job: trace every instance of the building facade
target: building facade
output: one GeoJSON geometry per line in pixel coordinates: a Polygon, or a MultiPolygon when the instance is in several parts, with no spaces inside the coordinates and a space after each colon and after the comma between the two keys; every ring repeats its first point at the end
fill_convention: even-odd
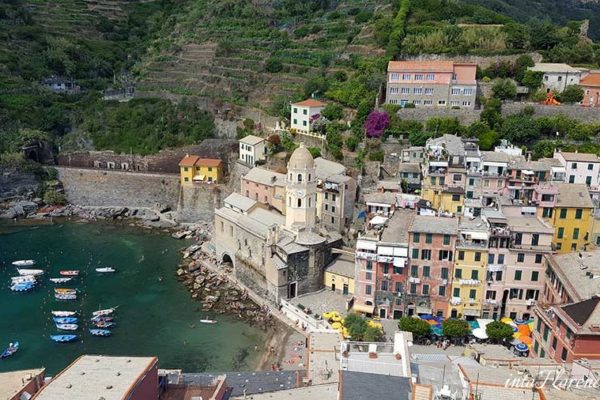
{"type": "Polygon", "coordinates": [[[308,99],[301,102],[291,104],[291,115],[290,122],[291,120],[290,128],[300,133],[307,134],[312,133],[312,124],[326,106],[326,104],[320,101],[313,99],[308,99]]]}
{"type": "Polygon", "coordinates": [[[243,162],[251,166],[254,166],[258,163],[266,161],[267,150],[266,141],[264,138],[258,137],[254,135],[249,135],[239,140],[239,159],[243,162]]]}
{"type": "Polygon", "coordinates": [[[221,183],[223,176],[223,162],[219,159],[212,159],[202,158],[192,155],[187,155],[179,162],[180,172],[180,177],[181,185],[184,186],[191,185],[195,183],[221,183]]]}
{"type": "Polygon", "coordinates": [[[240,193],[249,198],[273,208],[284,214],[286,210],[285,196],[286,178],[284,174],[258,167],[254,167],[245,175],[241,177],[240,193]]]}
{"type": "Polygon", "coordinates": [[[477,88],[476,73],[476,64],[455,63],[451,61],[392,61],[388,62],[387,78],[386,103],[404,106],[410,103],[418,107],[448,107],[473,109],[475,105],[477,88]]]}
{"type": "Polygon", "coordinates": [[[590,107],[600,107],[600,72],[590,72],[583,77],[580,81],[580,85],[584,91],[584,97],[581,103],[583,106],[590,107]]]}
{"type": "Polygon", "coordinates": [[[549,91],[554,91],[561,92],[568,86],[573,85],[577,85],[580,83],[581,71],[566,64],[556,63],[536,63],[534,67],[529,67],[528,70],[539,72],[543,73],[542,82],[543,86],[549,91]]]}

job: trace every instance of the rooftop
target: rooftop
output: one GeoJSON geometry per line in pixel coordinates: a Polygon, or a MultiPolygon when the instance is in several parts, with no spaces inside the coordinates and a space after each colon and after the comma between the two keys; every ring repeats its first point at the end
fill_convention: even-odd
{"type": "Polygon", "coordinates": [[[483,162],[489,162],[506,163],[510,162],[512,158],[515,158],[504,152],[488,151],[482,151],[481,153],[481,157],[483,162]]]}
{"type": "Polygon", "coordinates": [[[534,67],[529,67],[528,70],[544,72],[555,73],[574,73],[579,74],[581,71],[575,68],[574,68],[567,64],[561,63],[536,63],[534,67]]]}
{"type": "Polygon", "coordinates": [[[226,206],[228,205],[238,209],[245,213],[257,204],[257,202],[247,197],[241,195],[235,192],[231,194],[226,198],[225,197],[224,203],[226,206]]]}
{"type": "Polygon", "coordinates": [[[557,197],[556,206],[559,207],[586,208],[593,208],[593,204],[586,186],[585,184],[571,184],[561,183],[557,184],[559,193],[557,197]]]}
{"type": "Polygon", "coordinates": [[[354,258],[346,255],[340,255],[326,267],[325,272],[328,272],[343,276],[348,277],[353,279],[355,275],[355,262],[354,258]]]}
{"type": "Polygon", "coordinates": [[[444,147],[450,156],[465,156],[465,146],[461,138],[455,135],[444,134],[444,135],[438,138],[428,139],[427,142],[427,148],[429,149],[432,147],[438,147],[436,146],[444,147]]]}
{"type": "MultiPolygon", "coordinates": [[[[226,383],[228,387],[232,388],[231,396],[235,397],[239,396],[243,396],[244,392],[248,395],[255,395],[269,392],[272,393],[279,391],[283,392],[296,387],[297,383],[297,371],[258,371],[254,372],[232,372],[226,374],[226,383]]],[[[183,373],[183,383],[187,385],[204,386],[211,386],[220,374],[206,373],[183,373]]]]}
{"type": "Polygon", "coordinates": [[[242,143],[250,145],[255,145],[260,143],[266,140],[265,138],[260,137],[253,135],[248,135],[239,140],[240,143],[242,143]]]}
{"type": "Polygon", "coordinates": [[[316,174],[318,178],[325,179],[333,175],[346,175],[347,170],[345,166],[339,163],[325,159],[321,157],[319,157],[314,160],[316,170],[316,174]]]}
{"type": "Polygon", "coordinates": [[[571,152],[556,152],[559,154],[567,161],[580,162],[600,162],[600,160],[596,154],[587,153],[571,152]]]}
{"type": "Polygon", "coordinates": [[[397,209],[394,213],[392,217],[388,219],[387,224],[381,236],[381,241],[391,243],[408,243],[408,231],[415,215],[415,211],[410,209],[397,209]]]}
{"type": "Polygon", "coordinates": [[[480,399],[509,400],[540,400],[541,398],[537,392],[534,393],[530,388],[508,387],[492,385],[482,385],[477,386],[477,394],[481,396],[480,399]]]}
{"type": "Polygon", "coordinates": [[[220,166],[223,162],[219,159],[205,158],[200,158],[199,156],[191,155],[187,155],[180,161],[179,166],[188,167],[196,166],[216,167],[220,166]]]}
{"type": "Polygon", "coordinates": [[[317,399],[322,400],[338,400],[338,384],[331,384],[315,385],[304,387],[282,390],[265,393],[254,394],[250,397],[244,396],[232,397],[232,399],[273,400],[313,400],[317,399]]]}
{"type": "Polygon", "coordinates": [[[592,278],[595,277],[600,277],[600,250],[595,250],[587,252],[556,254],[548,256],[549,262],[555,272],[558,276],[572,298],[576,302],[582,301],[590,298],[595,295],[600,294],[600,278],[592,278]]]}
{"type": "Polygon", "coordinates": [[[524,232],[546,234],[552,235],[554,232],[553,228],[542,221],[541,219],[534,215],[521,215],[521,207],[503,207],[502,211],[506,218],[509,226],[512,230],[519,232],[524,232]]]}
{"type": "Polygon", "coordinates": [[[377,183],[377,187],[382,189],[385,190],[400,190],[401,188],[399,182],[394,180],[382,180],[377,183]]]}
{"type": "Polygon", "coordinates": [[[285,186],[286,182],[286,178],[285,174],[278,173],[267,169],[258,167],[253,167],[247,174],[243,176],[243,179],[253,182],[268,186],[285,186]]]}
{"type": "Polygon", "coordinates": [[[399,165],[398,172],[420,173],[421,172],[421,168],[419,164],[417,163],[400,163],[399,165]]]}
{"type": "Polygon", "coordinates": [[[186,167],[193,167],[199,158],[198,156],[191,155],[187,155],[179,162],[179,166],[186,167]]]}
{"type": "Polygon", "coordinates": [[[432,216],[426,216],[416,215],[413,220],[409,228],[409,232],[429,233],[438,234],[445,234],[456,235],[458,231],[458,218],[452,218],[432,216]]]}
{"type": "Polygon", "coordinates": [[[44,373],[46,369],[40,368],[38,369],[32,369],[15,371],[0,373],[0,399],[12,399],[17,394],[33,379],[37,376],[44,373]]]}
{"type": "Polygon", "coordinates": [[[375,192],[373,193],[365,194],[364,199],[366,203],[374,203],[385,204],[396,205],[396,197],[395,193],[387,192],[375,192]]]}
{"type": "Polygon", "coordinates": [[[293,103],[293,105],[304,107],[325,107],[326,103],[320,101],[315,99],[307,99],[301,102],[293,103]]]}
{"type": "Polygon", "coordinates": [[[328,332],[313,332],[309,333],[308,346],[309,355],[308,360],[308,377],[312,379],[314,385],[329,383],[338,382],[339,378],[338,374],[339,362],[337,358],[338,350],[340,345],[341,335],[336,331],[328,332]]]}
{"type": "Polygon", "coordinates": [[[388,64],[388,72],[398,71],[435,72],[454,72],[454,65],[453,61],[427,61],[390,61],[388,64]]]}
{"type": "Polygon", "coordinates": [[[562,310],[578,325],[582,328],[582,333],[600,333],[598,329],[600,325],[600,298],[598,295],[580,302],[561,306],[562,310]]]}
{"type": "Polygon", "coordinates": [[[157,363],[157,357],[118,357],[85,355],[80,357],[60,373],[48,384],[41,389],[33,398],[37,400],[89,400],[91,392],[95,398],[103,398],[107,400],[119,400],[130,397],[132,389],[143,375],[148,373],[157,363]]]}
{"type": "Polygon", "coordinates": [[[600,72],[592,72],[580,79],[580,85],[585,86],[600,86],[600,72]]]}
{"type": "Polygon", "coordinates": [[[365,400],[369,399],[386,400],[409,400],[412,387],[411,378],[405,377],[389,376],[376,374],[346,371],[341,371],[340,384],[341,400],[365,400]]]}

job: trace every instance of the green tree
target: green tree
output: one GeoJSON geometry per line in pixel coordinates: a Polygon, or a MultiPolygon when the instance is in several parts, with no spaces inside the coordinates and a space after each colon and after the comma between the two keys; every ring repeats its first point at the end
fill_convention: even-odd
{"type": "Polygon", "coordinates": [[[443,335],[448,337],[457,338],[466,337],[470,331],[469,325],[466,321],[459,319],[453,319],[455,320],[449,319],[451,320],[446,320],[442,322],[442,329],[443,335]]]}
{"type": "Polygon", "coordinates": [[[377,328],[378,327],[367,326],[367,327],[363,336],[363,340],[367,342],[376,342],[381,341],[383,337],[383,333],[381,329],[377,328]]]}
{"type": "Polygon", "coordinates": [[[509,47],[516,49],[524,49],[527,47],[529,40],[529,35],[526,27],[522,24],[511,22],[504,25],[503,30],[507,36],[506,42],[509,47]]]}
{"type": "Polygon", "coordinates": [[[562,93],[560,93],[559,98],[562,103],[578,103],[582,101],[584,96],[584,91],[582,87],[578,85],[568,85],[562,93]]]}
{"type": "Polygon", "coordinates": [[[428,335],[430,332],[430,324],[423,320],[419,318],[409,317],[401,317],[398,323],[399,329],[402,331],[412,332],[415,337],[424,336],[428,335]]]}
{"type": "Polygon", "coordinates": [[[517,94],[517,90],[515,84],[511,80],[507,79],[502,79],[496,81],[492,88],[493,97],[497,99],[504,100],[514,100],[517,94]]]}
{"type": "Polygon", "coordinates": [[[551,140],[538,140],[534,145],[532,151],[532,158],[536,159],[548,157],[552,157],[554,150],[557,146],[555,141],[551,140]]]}
{"type": "Polygon", "coordinates": [[[282,71],[283,69],[283,64],[279,60],[272,58],[271,58],[266,61],[265,66],[265,70],[268,72],[273,73],[277,73],[282,71]]]}
{"type": "Polygon", "coordinates": [[[511,339],[513,336],[513,330],[511,326],[503,323],[499,321],[494,321],[486,325],[486,333],[489,339],[497,342],[511,339]]]}
{"type": "Polygon", "coordinates": [[[62,193],[60,193],[53,189],[49,189],[45,191],[43,198],[44,203],[48,205],[64,205],[67,203],[65,195],[62,193]]]}
{"type": "Polygon", "coordinates": [[[438,136],[445,134],[452,134],[461,135],[464,130],[457,117],[432,117],[427,120],[425,128],[427,131],[434,132],[438,136]]]}
{"type": "Polygon", "coordinates": [[[560,42],[555,28],[549,18],[542,20],[537,18],[533,18],[528,21],[527,26],[530,44],[533,49],[540,50],[548,50],[560,42]]]}
{"type": "Polygon", "coordinates": [[[539,131],[535,120],[528,116],[520,115],[514,115],[506,118],[503,123],[501,131],[501,137],[507,139],[514,144],[521,145],[530,145],[534,140],[539,138],[539,131]]]}
{"type": "Polygon", "coordinates": [[[310,152],[313,159],[321,157],[321,151],[319,148],[315,147],[308,147],[309,152],[310,152]]]}
{"type": "Polygon", "coordinates": [[[514,77],[516,81],[522,84],[523,78],[529,67],[533,67],[535,64],[534,60],[528,55],[520,55],[515,62],[515,73],[514,77]]]}
{"type": "Polygon", "coordinates": [[[365,319],[357,313],[352,313],[347,315],[344,319],[344,325],[348,330],[348,332],[352,339],[356,341],[361,341],[365,335],[368,325],[365,319]]]}
{"type": "Polygon", "coordinates": [[[480,116],[480,120],[488,125],[492,129],[497,129],[501,127],[502,123],[502,119],[501,110],[502,104],[500,100],[494,98],[486,101],[484,105],[484,109],[480,116]]]}
{"type": "Polygon", "coordinates": [[[524,72],[524,74],[521,83],[529,89],[532,94],[536,90],[541,86],[544,73],[540,71],[534,71],[528,70],[524,72]]]}
{"type": "Polygon", "coordinates": [[[416,146],[424,146],[429,138],[433,137],[433,134],[431,132],[417,131],[411,131],[408,138],[411,145],[416,146]]]}
{"type": "Polygon", "coordinates": [[[336,121],[342,119],[344,114],[343,112],[343,108],[339,104],[333,103],[328,103],[323,110],[322,109],[321,115],[326,118],[330,121],[336,121]]]}

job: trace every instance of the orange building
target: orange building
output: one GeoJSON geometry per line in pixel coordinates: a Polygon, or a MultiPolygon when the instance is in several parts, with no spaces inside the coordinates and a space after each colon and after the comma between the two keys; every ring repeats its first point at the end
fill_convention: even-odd
{"type": "Polygon", "coordinates": [[[580,84],[584,91],[584,97],[581,103],[583,106],[594,107],[600,107],[600,72],[591,72],[580,80],[580,84]]]}

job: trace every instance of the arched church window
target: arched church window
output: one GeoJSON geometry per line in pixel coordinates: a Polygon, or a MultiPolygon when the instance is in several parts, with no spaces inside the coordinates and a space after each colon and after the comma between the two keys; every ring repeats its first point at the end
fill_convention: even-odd
{"type": "Polygon", "coordinates": [[[297,182],[302,182],[302,174],[298,174],[297,180],[299,181],[297,182]]]}
{"type": "Polygon", "coordinates": [[[311,179],[311,174],[308,174],[308,180],[310,183],[311,179]]]}
{"type": "Polygon", "coordinates": [[[297,201],[297,206],[299,207],[303,206],[301,205],[302,201],[303,200],[299,199],[297,201]]]}
{"type": "Polygon", "coordinates": [[[311,207],[311,200],[313,199],[309,198],[308,201],[308,207],[311,207]]]}
{"type": "Polygon", "coordinates": [[[288,197],[288,206],[291,207],[291,197],[288,197]]]}

